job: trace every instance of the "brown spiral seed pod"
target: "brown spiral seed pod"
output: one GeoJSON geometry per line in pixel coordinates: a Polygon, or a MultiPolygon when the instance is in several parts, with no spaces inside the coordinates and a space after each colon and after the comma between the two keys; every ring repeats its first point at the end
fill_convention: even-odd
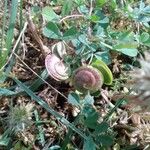
{"type": "Polygon", "coordinates": [[[72,82],[76,90],[77,90],[82,93],[86,93],[87,91],[94,92],[98,91],[101,87],[103,83],[103,76],[99,70],[91,66],[83,66],[81,67],[76,70],[75,71],[73,75],[72,82]]]}

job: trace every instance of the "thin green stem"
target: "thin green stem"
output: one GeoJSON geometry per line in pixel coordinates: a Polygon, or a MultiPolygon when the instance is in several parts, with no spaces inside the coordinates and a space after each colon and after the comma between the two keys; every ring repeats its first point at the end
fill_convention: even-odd
{"type": "Polygon", "coordinates": [[[113,50],[113,47],[103,42],[100,42],[102,45],[112,50],[113,50]]]}

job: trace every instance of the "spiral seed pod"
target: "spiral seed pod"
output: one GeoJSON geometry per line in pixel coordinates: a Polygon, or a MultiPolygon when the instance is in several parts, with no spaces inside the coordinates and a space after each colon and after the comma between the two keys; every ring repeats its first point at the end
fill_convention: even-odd
{"type": "Polygon", "coordinates": [[[91,66],[83,66],[79,68],[74,72],[72,80],[72,82],[75,88],[76,89],[80,92],[82,93],[86,93],[87,91],[94,92],[98,91],[101,87],[103,83],[103,76],[99,71],[99,70],[91,66]]]}
{"type": "Polygon", "coordinates": [[[50,54],[46,56],[45,61],[45,65],[49,75],[53,78],[58,81],[60,81],[68,79],[68,70],[69,70],[68,66],[66,66],[60,58],[54,54],[50,54]]]}

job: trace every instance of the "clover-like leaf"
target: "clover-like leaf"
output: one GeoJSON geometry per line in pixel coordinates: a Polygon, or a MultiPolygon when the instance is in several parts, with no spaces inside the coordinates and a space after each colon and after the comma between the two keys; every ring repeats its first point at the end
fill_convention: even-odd
{"type": "Polygon", "coordinates": [[[80,101],[79,95],[73,92],[69,94],[68,97],[68,103],[69,103],[73,105],[78,107],[80,105],[79,101],[80,101]]]}
{"type": "Polygon", "coordinates": [[[47,21],[58,20],[59,18],[59,16],[55,13],[51,7],[47,6],[42,9],[42,14],[43,18],[47,20],[47,21]]]}

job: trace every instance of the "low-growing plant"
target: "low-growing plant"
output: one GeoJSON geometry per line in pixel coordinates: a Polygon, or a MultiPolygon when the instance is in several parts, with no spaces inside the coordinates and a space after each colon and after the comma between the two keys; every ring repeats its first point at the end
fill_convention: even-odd
{"type": "MultiPolygon", "coordinates": [[[[86,150],[107,149],[121,149],[122,145],[133,145],[126,140],[124,144],[124,139],[117,141],[118,136],[117,133],[122,135],[122,127],[124,135],[130,136],[127,129],[132,129],[126,124],[131,122],[128,118],[132,118],[132,114],[128,117],[128,111],[134,113],[127,108],[120,109],[128,93],[132,93],[131,88],[124,92],[125,83],[130,77],[124,73],[134,67],[134,63],[138,62],[137,57],[143,54],[150,46],[149,23],[150,19],[150,7],[147,2],[131,0],[130,1],[120,0],[88,0],[53,0],[49,2],[43,3],[43,6],[34,6],[23,16],[24,3],[28,3],[23,1],[12,0],[11,4],[10,21],[7,21],[8,0],[5,0],[4,7],[4,12],[1,35],[2,35],[0,49],[0,96],[8,97],[28,94],[31,99],[37,103],[53,116],[60,125],[63,125],[66,135],[57,140],[53,140],[52,145],[47,142],[44,136],[44,129],[50,129],[42,126],[37,126],[39,133],[39,145],[48,149],[82,149],[86,150]],[[35,68],[39,62],[42,72],[40,76],[27,63],[18,56],[17,51],[22,34],[21,30],[23,26],[23,20],[27,20],[30,34],[27,31],[27,36],[31,36],[37,42],[34,46],[29,42],[36,50],[40,49],[41,54],[37,60],[35,68]],[[15,57],[29,70],[38,78],[33,81],[33,77],[30,81],[19,80],[15,74],[10,73],[15,63],[15,57]],[[14,35],[15,25],[19,25],[19,37],[12,51],[11,52],[12,45],[15,40],[14,35]],[[111,94],[120,93],[121,97],[117,102],[111,101],[109,90],[111,90],[111,94]],[[47,93],[43,94],[39,94],[41,89],[45,89],[44,83],[52,90],[50,95],[47,99],[47,93]],[[57,99],[55,103],[57,111],[51,105],[54,98],[53,91],[57,95],[57,99]],[[5,88],[5,81],[9,77],[11,87],[5,88]],[[66,110],[65,105],[71,109],[72,114],[70,119],[66,110]],[[20,13],[20,21],[16,20],[20,13]],[[47,80],[48,76],[54,80],[47,80]],[[34,92],[39,93],[38,97],[34,92]],[[56,88],[61,88],[61,92],[56,88]],[[121,132],[119,133],[118,128],[120,128],[121,132]],[[58,85],[55,86],[56,81],[58,85]],[[51,41],[46,43],[45,41],[51,41]]],[[[11,107],[6,120],[6,130],[0,138],[0,145],[8,147],[11,140],[10,136],[29,127],[31,120],[31,111],[32,105],[18,105],[11,107]]],[[[144,83],[147,78],[145,74],[147,71],[144,67],[149,66],[145,61],[141,61],[144,75],[134,77],[138,81],[135,85],[141,90],[148,88],[144,83]],[[141,83],[145,85],[140,86],[141,83]]],[[[35,117],[35,122],[39,120],[39,115],[42,111],[38,109],[34,111],[35,117]]],[[[15,147],[21,148],[21,140],[16,142],[15,147]]],[[[31,40],[31,38],[27,38],[25,42],[31,40]]],[[[26,28],[23,28],[24,33],[26,28]]],[[[140,66],[138,63],[136,66],[140,66]]]]}
{"type": "Polygon", "coordinates": [[[32,125],[31,118],[32,120],[32,111],[33,107],[32,104],[26,104],[28,105],[22,104],[21,105],[23,106],[19,106],[11,107],[6,120],[7,126],[11,131],[16,133],[17,132],[21,132],[25,131],[28,127],[32,125]]]}

